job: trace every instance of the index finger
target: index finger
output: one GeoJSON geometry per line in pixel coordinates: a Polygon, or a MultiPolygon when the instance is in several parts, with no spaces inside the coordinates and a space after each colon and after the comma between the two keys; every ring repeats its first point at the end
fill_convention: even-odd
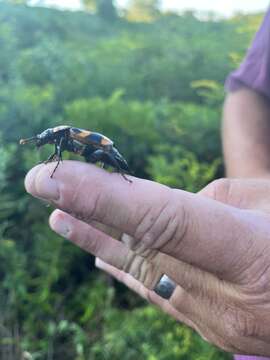
{"type": "Polygon", "coordinates": [[[26,189],[35,196],[49,200],[57,207],[88,223],[94,220],[117,229],[134,237],[133,249],[143,256],[150,249],[158,250],[183,261],[228,278],[239,271],[239,263],[243,261],[248,266],[250,252],[250,261],[254,261],[254,253],[258,247],[258,232],[266,232],[266,225],[261,219],[254,221],[252,216],[243,210],[228,206],[201,196],[179,190],[175,190],[153,182],[135,178],[131,184],[123,179],[119,174],[111,174],[92,165],[71,161],[65,161],[58,169],[53,179],[49,178],[55,164],[41,165],[35,168],[26,176],[26,189]]]}

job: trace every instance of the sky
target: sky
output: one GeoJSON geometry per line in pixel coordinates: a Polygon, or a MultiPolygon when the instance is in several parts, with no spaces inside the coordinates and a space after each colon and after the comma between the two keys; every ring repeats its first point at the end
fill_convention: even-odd
{"type": "Polygon", "coordinates": [[[240,10],[246,12],[254,12],[260,10],[266,10],[269,4],[269,0],[168,0],[164,0],[163,5],[165,8],[176,9],[180,10],[193,8],[197,10],[214,11],[220,14],[225,15],[229,15],[235,12],[240,10]]]}
{"type": "MultiPolygon", "coordinates": [[[[244,12],[248,12],[265,11],[269,4],[269,0],[163,0],[162,5],[163,9],[170,10],[175,10],[182,11],[188,9],[194,9],[198,11],[213,11],[221,15],[228,16],[234,13],[239,11],[244,12]]],[[[32,3],[36,3],[41,2],[45,5],[58,7],[75,10],[80,8],[80,0],[33,0],[32,3]]],[[[128,0],[116,0],[119,6],[124,6],[128,0]]]]}

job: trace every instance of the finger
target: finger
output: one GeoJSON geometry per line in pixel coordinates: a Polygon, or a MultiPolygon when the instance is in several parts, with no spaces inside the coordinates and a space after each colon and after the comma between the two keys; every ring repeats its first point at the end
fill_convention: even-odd
{"type": "Polygon", "coordinates": [[[117,268],[130,274],[142,283],[146,287],[153,290],[163,274],[160,268],[135,253],[124,244],[116,240],[99,230],[74,218],[70,215],[59,210],[55,210],[50,217],[50,226],[54,231],[68,239],[81,248],[95,256],[99,257],[103,260],[117,268]]]}
{"type": "Polygon", "coordinates": [[[123,267],[122,259],[125,259],[128,255],[129,249],[122,243],[114,239],[108,235],[90,225],[84,223],[74,218],[70,215],[59,210],[55,210],[51,215],[49,221],[51,228],[60,235],[71,241],[76,245],[95,256],[99,256],[104,260],[115,266],[123,267]]]}
{"type": "Polygon", "coordinates": [[[173,190],[159,184],[135,178],[132,185],[117,174],[110,174],[91,165],[77,162],[67,161],[57,170],[54,180],[49,178],[54,165],[40,166],[29,173],[26,179],[26,189],[35,196],[49,199],[58,207],[89,223],[94,220],[118,229],[132,236],[136,242],[133,249],[142,252],[148,249],[159,250],[178,259],[195,265],[203,269],[231,279],[232,275],[238,274],[242,260],[247,265],[254,260],[254,251],[263,246],[254,239],[264,239],[268,224],[259,218],[254,221],[255,217],[246,212],[197,195],[178,190],[173,190]]]}
{"type": "MultiPolygon", "coordinates": [[[[216,299],[221,296],[228,296],[232,298],[235,294],[235,290],[233,284],[221,282],[218,278],[211,274],[203,271],[165,254],[158,252],[149,252],[143,254],[147,260],[159,269],[158,276],[161,274],[165,274],[189,294],[201,306],[197,308],[201,309],[203,303],[208,304],[209,299],[216,299]]],[[[125,234],[121,236],[117,231],[101,224],[94,222],[91,225],[114,238],[114,235],[130,248],[133,241],[133,238],[125,234]]],[[[124,273],[123,272],[106,264],[120,274],[124,273]]],[[[101,259],[97,260],[97,264],[103,263],[105,267],[106,265],[101,259]]],[[[153,284],[155,280],[148,282],[148,283],[153,284]]],[[[172,305],[177,307],[177,305],[173,304],[172,305]]],[[[147,289],[144,285],[143,288],[147,289]]],[[[146,278],[145,274],[143,278],[146,278]]],[[[132,277],[132,279],[136,279],[132,277]]]]}
{"type": "MultiPolygon", "coordinates": [[[[101,256],[105,260],[116,266],[125,267],[122,261],[128,257],[128,249],[121,243],[113,239],[88,225],[83,223],[60,211],[56,210],[52,215],[50,219],[51,226],[60,234],[66,237],[85,250],[97,256],[101,256]]],[[[188,314],[194,317],[194,309],[198,309],[198,304],[189,294],[179,287],[177,289],[171,301],[167,301],[159,296],[153,291],[150,290],[128,273],[119,270],[115,267],[106,263],[102,260],[98,260],[96,265],[112,275],[148,301],[158,306],[165,312],[172,316],[179,321],[184,323],[196,330],[197,332],[201,332],[199,326],[188,318],[188,314]]],[[[194,321],[198,321],[198,318],[194,321]]]]}
{"type": "MultiPolygon", "coordinates": [[[[149,271],[148,275],[145,274],[141,261],[136,260],[136,256],[132,255],[133,263],[130,260],[130,251],[125,245],[96,229],[86,224],[59,210],[55,210],[50,217],[50,224],[53,230],[65,237],[84,250],[100,258],[97,263],[101,269],[103,263],[103,269],[112,270],[115,277],[137,292],[143,297],[160,306],[168,307],[168,301],[166,301],[152,291],[162,274],[162,272],[168,270],[169,275],[177,277],[171,269],[177,265],[173,263],[171,267],[167,265],[162,268],[165,263],[167,264],[169,259],[165,259],[162,255],[161,259],[157,259],[156,269],[158,267],[163,271],[156,270],[156,275],[154,275],[154,271],[149,271]],[[141,278],[136,274],[141,273],[141,278]],[[129,265],[125,264],[128,260],[129,265]],[[148,281],[147,278],[153,278],[148,281]],[[120,269],[125,269],[125,271],[119,270],[120,269]],[[143,279],[144,283],[141,282],[143,279]]],[[[186,307],[189,309],[194,301],[190,295],[180,288],[177,293],[177,298],[180,299],[182,308],[186,307]]]]}
{"type": "Polygon", "coordinates": [[[117,240],[121,241],[123,235],[121,231],[112,227],[108,226],[96,221],[92,221],[88,224],[95,228],[99,230],[113,238],[117,240]]]}
{"type": "MultiPolygon", "coordinates": [[[[193,298],[200,302],[212,298],[216,299],[223,290],[225,297],[225,292],[217,279],[211,274],[206,273],[189,265],[175,259],[165,254],[159,253],[151,254],[149,251],[147,257],[142,257],[131,250],[124,244],[116,240],[99,230],[74,218],[68,214],[58,210],[51,215],[50,224],[53,230],[65,237],[81,248],[102,259],[113,266],[130,274],[136,279],[142,283],[144,287],[150,290],[154,290],[165,273],[169,277],[184,290],[188,292],[193,298]]],[[[228,283],[226,289],[230,286],[228,283]]]]}
{"type": "MultiPolygon", "coordinates": [[[[106,272],[125,285],[130,289],[135,292],[143,298],[153,304],[158,306],[165,312],[176,319],[178,321],[186,324],[194,329],[197,329],[197,326],[192,322],[183,314],[178,310],[177,310],[170,304],[168,300],[163,299],[154,292],[148,289],[140,282],[130,275],[110,265],[98,258],[96,260],[96,267],[106,272]]],[[[185,306],[189,305],[191,308],[192,303],[188,294],[183,290],[181,294],[181,300],[179,298],[179,303],[181,302],[186,304],[185,306]]]]}
{"type": "Polygon", "coordinates": [[[239,208],[244,209],[256,209],[270,213],[270,206],[268,200],[270,196],[270,181],[266,179],[227,179],[219,179],[212,182],[200,191],[199,194],[229,205],[239,208]]]}
{"type": "Polygon", "coordinates": [[[201,306],[201,302],[196,300],[180,287],[177,287],[177,291],[174,295],[174,300],[169,301],[162,298],[142,285],[139,281],[135,279],[130,275],[108,264],[97,258],[96,261],[96,266],[100,269],[106,272],[135,292],[143,298],[153,304],[161,308],[166,313],[178,321],[185,324],[195,330],[206,341],[218,345],[225,350],[230,351],[233,349],[225,346],[222,337],[215,333],[214,334],[208,325],[207,327],[208,322],[202,322],[206,317],[201,315],[204,310],[201,306]]]}

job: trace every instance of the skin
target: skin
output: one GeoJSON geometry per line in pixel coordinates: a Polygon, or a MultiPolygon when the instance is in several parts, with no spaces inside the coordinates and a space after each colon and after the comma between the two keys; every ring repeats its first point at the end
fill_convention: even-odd
{"type": "Polygon", "coordinates": [[[178,320],[191,326],[207,340],[230,352],[246,354],[270,355],[270,205],[270,182],[266,179],[224,179],[213,182],[198,194],[194,194],[174,189],[149,181],[132,177],[133,184],[123,180],[119,174],[111,174],[94,166],[80,162],[65,161],[58,169],[53,179],[49,178],[54,164],[40,165],[31,170],[26,177],[25,183],[27,191],[34,196],[48,201],[57,208],[50,217],[50,226],[55,231],[98,258],[97,266],[111,274],[142,296],[178,320]],[[178,284],[170,300],[161,299],[153,290],[160,277],[165,273],[178,284]],[[118,241],[122,236],[122,242],[118,241]]]}
{"type": "Polygon", "coordinates": [[[224,154],[228,177],[239,177],[244,178],[248,177],[259,178],[269,178],[270,170],[270,116],[270,105],[269,100],[254,91],[246,88],[243,88],[236,92],[228,94],[224,105],[223,128],[223,142],[224,154]]]}

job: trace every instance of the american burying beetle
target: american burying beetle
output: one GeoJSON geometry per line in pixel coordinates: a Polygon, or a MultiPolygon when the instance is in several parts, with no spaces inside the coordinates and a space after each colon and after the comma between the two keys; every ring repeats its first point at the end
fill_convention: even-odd
{"type": "Polygon", "coordinates": [[[44,163],[48,163],[56,159],[57,163],[51,175],[51,179],[62,160],[62,152],[66,150],[83,156],[87,162],[94,163],[100,162],[106,165],[111,166],[121,173],[125,180],[132,182],[125,175],[125,173],[130,173],[128,165],[126,161],[116,148],[115,149],[114,144],[110,139],[103,135],[98,133],[69,126],[64,125],[50,128],[35,136],[27,139],[21,139],[19,144],[25,144],[33,142],[38,148],[46,144],[55,144],[55,150],[44,163]]]}

